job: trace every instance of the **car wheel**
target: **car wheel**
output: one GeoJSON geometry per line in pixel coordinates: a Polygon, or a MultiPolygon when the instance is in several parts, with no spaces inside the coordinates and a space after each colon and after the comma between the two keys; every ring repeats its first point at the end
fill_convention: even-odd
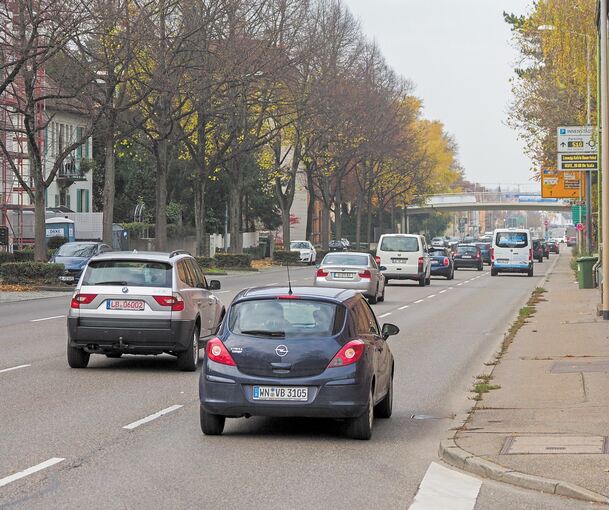
{"type": "Polygon", "coordinates": [[[378,285],[373,295],[370,295],[368,298],[369,303],[372,304],[376,304],[378,301],[378,285]]]}
{"type": "Polygon", "coordinates": [[[371,387],[369,395],[367,410],[359,417],[350,419],[347,424],[347,434],[351,439],[366,440],[371,439],[374,417],[373,393],[371,387]]]}
{"type": "Polygon", "coordinates": [[[378,299],[379,302],[384,302],[385,300],[385,286],[383,286],[383,290],[381,295],[378,299]]]}
{"type": "Polygon", "coordinates": [[[104,354],[106,355],[106,357],[114,359],[121,358],[122,354],[121,352],[108,352],[104,354]]]}
{"type": "Polygon", "coordinates": [[[477,270],[479,271],[483,271],[483,265],[482,263],[478,266],[477,270]]]}
{"type": "Polygon", "coordinates": [[[375,416],[379,418],[390,418],[392,414],[393,390],[393,375],[392,375],[389,382],[388,386],[387,393],[381,402],[376,405],[374,411],[375,416]]]}
{"type": "Polygon", "coordinates": [[[184,351],[178,352],[178,366],[181,371],[194,371],[197,369],[199,358],[199,330],[198,326],[195,326],[193,332],[193,336],[190,347],[184,351]]]}
{"type": "Polygon", "coordinates": [[[225,416],[217,415],[209,413],[204,410],[203,406],[200,406],[200,424],[203,434],[208,435],[221,435],[223,431],[225,423],[225,416]]]}
{"type": "Polygon", "coordinates": [[[425,281],[425,285],[430,285],[431,283],[431,276],[430,276],[428,277],[427,277],[425,281]]]}
{"type": "Polygon", "coordinates": [[[71,368],[86,368],[90,359],[90,354],[83,349],[72,347],[68,344],[67,349],[67,357],[68,363],[71,368]]]}
{"type": "Polygon", "coordinates": [[[426,279],[423,275],[423,277],[420,277],[420,279],[418,281],[420,287],[424,287],[426,284],[426,279]]]}
{"type": "Polygon", "coordinates": [[[498,272],[496,268],[491,267],[491,276],[497,276],[498,272]]]}
{"type": "Polygon", "coordinates": [[[531,268],[528,270],[527,275],[529,277],[533,277],[534,275],[534,270],[532,265],[531,268]]]}

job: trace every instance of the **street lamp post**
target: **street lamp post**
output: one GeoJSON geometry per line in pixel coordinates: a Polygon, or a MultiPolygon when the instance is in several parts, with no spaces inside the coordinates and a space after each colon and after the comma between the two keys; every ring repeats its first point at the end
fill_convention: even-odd
{"type": "Polygon", "coordinates": [[[602,193],[601,197],[602,225],[602,245],[601,249],[602,265],[602,316],[603,320],[609,320],[609,130],[607,126],[607,120],[609,116],[609,84],[607,54],[607,10],[608,0],[600,0],[600,81],[601,89],[600,100],[601,106],[600,110],[601,148],[601,179],[602,193]]]}

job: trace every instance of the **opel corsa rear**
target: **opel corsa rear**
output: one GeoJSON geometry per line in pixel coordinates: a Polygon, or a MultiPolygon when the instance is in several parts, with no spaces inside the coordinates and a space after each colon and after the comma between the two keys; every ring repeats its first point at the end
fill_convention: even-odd
{"type": "Polygon", "coordinates": [[[226,418],[257,416],[288,417],[320,417],[345,419],[348,433],[352,438],[367,439],[371,436],[374,416],[388,418],[392,411],[394,360],[386,341],[389,336],[398,332],[397,326],[386,324],[381,331],[370,307],[361,294],[353,290],[301,287],[293,290],[268,288],[247,290],[238,295],[231,305],[217,337],[207,343],[200,381],[200,419],[202,432],[208,435],[222,434],[226,418]]]}

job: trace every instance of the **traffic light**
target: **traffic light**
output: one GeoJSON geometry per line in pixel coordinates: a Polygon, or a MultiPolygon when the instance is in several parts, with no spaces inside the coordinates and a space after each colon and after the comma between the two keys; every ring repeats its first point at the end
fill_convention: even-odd
{"type": "Polygon", "coordinates": [[[8,246],[9,242],[9,231],[8,226],[0,226],[0,246],[8,246]]]}

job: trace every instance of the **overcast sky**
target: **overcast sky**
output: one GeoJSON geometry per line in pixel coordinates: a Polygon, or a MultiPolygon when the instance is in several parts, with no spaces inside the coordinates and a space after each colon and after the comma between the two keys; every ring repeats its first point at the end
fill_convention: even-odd
{"type": "Polygon", "coordinates": [[[530,161],[524,154],[516,133],[505,125],[506,115],[511,97],[509,80],[513,74],[512,67],[517,55],[510,42],[510,31],[502,16],[504,10],[524,15],[533,0],[344,0],[361,22],[366,34],[377,41],[388,61],[394,69],[415,84],[415,94],[424,101],[424,117],[442,121],[459,146],[459,157],[467,178],[485,184],[531,183],[530,161]]]}

